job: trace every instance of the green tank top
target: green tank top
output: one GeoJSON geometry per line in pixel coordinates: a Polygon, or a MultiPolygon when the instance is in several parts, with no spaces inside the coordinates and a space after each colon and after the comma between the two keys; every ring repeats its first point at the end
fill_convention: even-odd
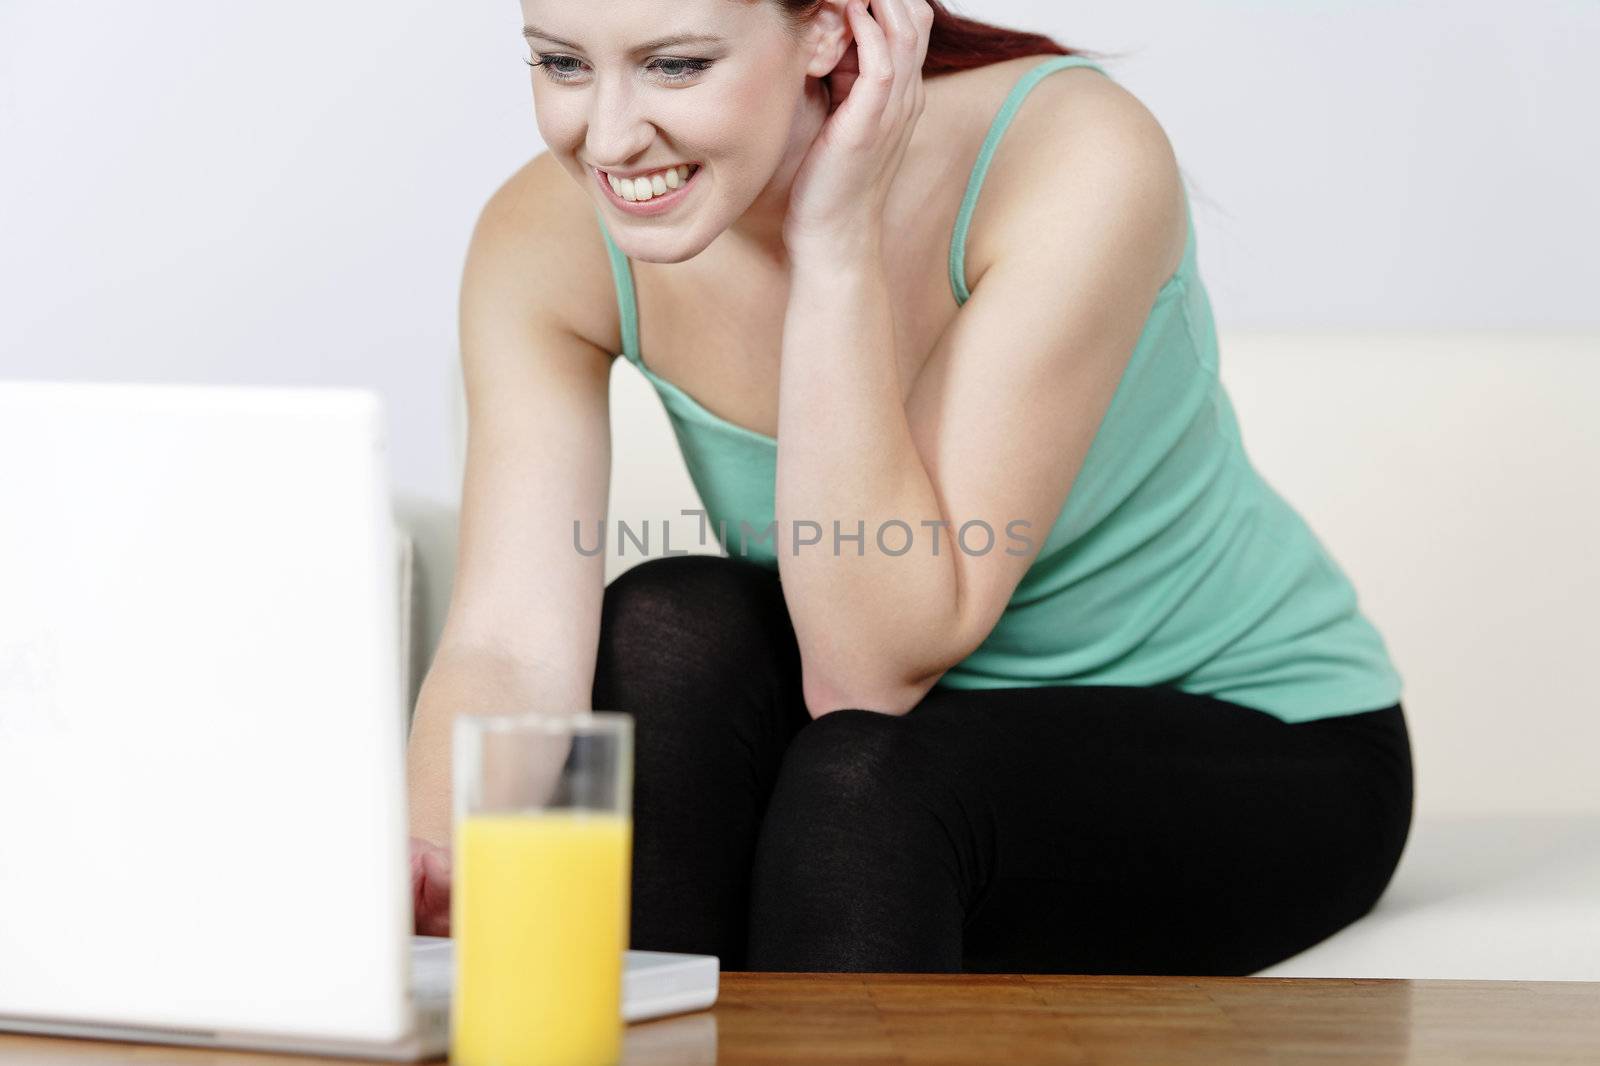
{"type": "MultiPolygon", "coordinates": [[[[955,690],[1054,685],[1165,685],[1242,704],[1292,723],[1383,708],[1399,703],[1402,683],[1379,634],[1360,610],[1352,584],[1300,517],[1253,468],[1243,449],[1234,411],[1218,376],[1218,345],[1209,298],[1198,273],[1192,212],[1185,250],[1178,270],[1161,289],[1067,500],[999,620],[982,644],[938,682],[955,690]]],[[[658,392],[722,550],[776,569],[774,522],[776,439],[724,420],[651,370],[641,356],[631,267],[600,219],[618,294],[623,353],[658,392]]],[[[958,305],[969,299],[962,256],[970,219],[996,146],[1026,95],[1045,75],[1079,65],[1106,71],[1081,57],[1057,56],[1030,68],[1004,101],[979,152],[954,227],[949,255],[950,282],[958,305]]]]}

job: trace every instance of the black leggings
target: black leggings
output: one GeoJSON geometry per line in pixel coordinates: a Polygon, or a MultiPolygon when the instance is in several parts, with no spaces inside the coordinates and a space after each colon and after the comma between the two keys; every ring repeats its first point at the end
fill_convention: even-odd
{"type": "Polygon", "coordinates": [[[605,590],[593,706],[634,715],[636,739],[631,947],[718,955],[725,970],[1246,975],[1289,957],[1363,916],[1385,892],[1412,823],[1413,771],[1401,706],[1291,725],[1255,709],[1165,686],[1069,686],[967,691],[936,687],[903,717],[856,708],[811,718],[802,701],[798,650],[777,574],[743,558],[693,555],[653,558],[619,575],[605,590]]]}

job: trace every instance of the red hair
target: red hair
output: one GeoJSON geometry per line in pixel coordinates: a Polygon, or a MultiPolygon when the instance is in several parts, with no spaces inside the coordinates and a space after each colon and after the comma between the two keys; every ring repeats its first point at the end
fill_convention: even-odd
{"type": "MultiPolygon", "coordinates": [[[[922,74],[929,76],[975,68],[1020,57],[1049,54],[1080,55],[1085,53],[1062,45],[1045,35],[1007,28],[954,14],[939,0],[927,0],[934,14],[922,74]]],[[[820,0],[776,0],[791,24],[797,25],[809,18],[820,4],[820,0]]]]}

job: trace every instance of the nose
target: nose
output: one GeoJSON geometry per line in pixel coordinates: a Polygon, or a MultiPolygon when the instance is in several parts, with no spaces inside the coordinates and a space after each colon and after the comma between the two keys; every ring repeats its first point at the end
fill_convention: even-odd
{"type": "Polygon", "coordinates": [[[602,169],[625,166],[648,147],[655,135],[654,127],[643,114],[638,97],[630,86],[604,86],[597,83],[590,100],[585,147],[591,160],[602,169]]]}

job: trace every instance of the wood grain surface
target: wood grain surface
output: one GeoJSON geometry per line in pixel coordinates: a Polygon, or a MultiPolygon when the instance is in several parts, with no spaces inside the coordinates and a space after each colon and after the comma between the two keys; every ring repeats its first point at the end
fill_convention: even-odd
{"type": "MultiPolygon", "coordinates": [[[[795,1064],[870,1066],[994,1066],[998,1064],[1081,1064],[1085,1066],[1256,1064],[1527,1064],[1600,1064],[1600,982],[1511,982],[1045,975],[905,975],[725,973],[715,1009],[629,1026],[623,1062],[629,1066],[795,1064]]],[[[124,1063],[181,1066],[349,1066],[350,1060],[0,1034],[0,1064],[95,1066],[124,1063]]]]}

